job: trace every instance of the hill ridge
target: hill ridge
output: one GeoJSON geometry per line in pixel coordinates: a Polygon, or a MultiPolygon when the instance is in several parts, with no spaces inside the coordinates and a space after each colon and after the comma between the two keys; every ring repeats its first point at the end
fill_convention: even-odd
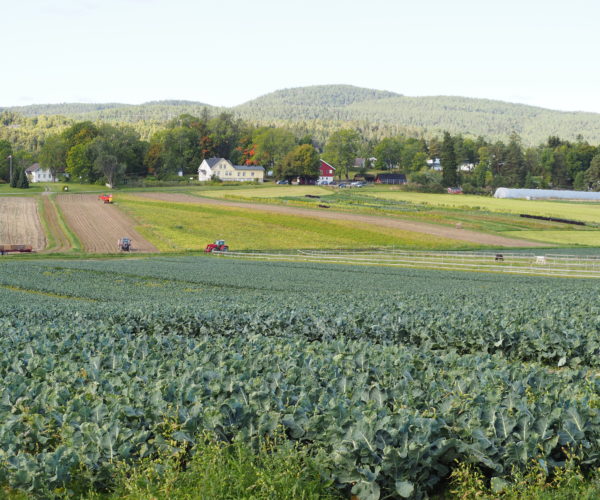
{"type": "Polygon", "coordinates": [[[72,119],[134,123],[142,122],[163,123],[181,114],[200,115],[205,109],[212,113],[224,111],[232,112],[238,117],[258,125],[271,125],[286,126],[300,133],[312,133],[322,139],[334,130],[343,127],[359,128],[367,137],[380,138],[385,135],[404,134],[414,136],[433,136],[445,131],[472,136],[483,136],[490,140],[505,139],[513,132],[517,132],[525,143],[533,144],[545,141],[549,136],[556,135],[568,140],[574,140],[580,135],[590,142],[600,143],[600,113],[556,110],[531,105],[491,99],[456,96],[408,96],[394,92],[340,84],[285,88],[277,90],[232,107],[220,107],[196,101],[171,99],[152,101],[141,104],[99,103],[71,103],[0,107],[0,111],[19,113],[26,117],[45,115],[61,115],[72,119]]]}

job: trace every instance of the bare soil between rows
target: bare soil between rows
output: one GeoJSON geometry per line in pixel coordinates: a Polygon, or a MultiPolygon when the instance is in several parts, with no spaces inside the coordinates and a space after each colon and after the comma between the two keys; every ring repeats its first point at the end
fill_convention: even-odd
{"type": "Polygon", "coordinates": [[[365,215],[327,211],[320,211],[298,207],[241,202],[220,199],[204,198],[182,193],[169,193],[146,192],[142,193],[134,193],[138,196],[169,202],[191,203],[224,206],[255,210],[266,211],[274,213],[334,220],[342,220],[356,222],[357,228],[367,225],[374,225],[436,236],[466,242],[499,247],[530,248],[549,246],[546,244],[511,238],[468,230],[441,226],[419,222],[408,221],[389,217],[365,215]]]}
{"type": "Polygon", "coordinates": [[[127,237],[133,240],[133,252],[158,252],[157,248],[140,235],[135,229],[136,223],[119,209],[115,204],[106,204],[99,200],[97,194],[62,194],[57,196],[57,201],[61,209],[66,223],[77,236],[86,252],[93,253],[116,253],[120,252],[117,246],[118,238],[127,237]]]}

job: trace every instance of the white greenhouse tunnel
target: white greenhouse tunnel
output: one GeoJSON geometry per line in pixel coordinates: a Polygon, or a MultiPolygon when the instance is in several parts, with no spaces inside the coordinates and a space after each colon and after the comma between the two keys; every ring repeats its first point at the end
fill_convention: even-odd
{"type": "Polygon", "coordinates": [[[495,192],[493,197],[497,198],[526,199],[559,199],[582,200],[595,200],[600,201],[600,192],[579,191],[571,190],[530,189],[518,188],[508,188],[500,187],[495,192]]]}

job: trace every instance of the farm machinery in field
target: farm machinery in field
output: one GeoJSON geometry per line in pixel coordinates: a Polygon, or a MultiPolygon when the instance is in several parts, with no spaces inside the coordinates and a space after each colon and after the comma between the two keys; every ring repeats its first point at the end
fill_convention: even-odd
{"type": "Polygon", "coordinates": [[[120,251],[124,251],[128,252],[132,250],[132,240],[129,238],[125,237],[118,239],[118,250],[120,251]]]}
{"type": "Polygon", "coordinates": [[[216,240],[215,243],[211,243],[207,245],[204,251],[207,253],[218,252],[227,252],[229,249],[228,245],[226,245],[224,240],[216,240]]]}
{"type": "Polygon", "coordinates": [[[113,199],[112,194],[102,194],[97,197],[101,200],[106,204],[111,204],[113,203],[113,199]]]}
{"type": "Polygon", "coordinates": [[[31,253],[33,250],[31,245],[17,244],[0,244],[0,255],[2,255],[13,252],[24,253],[31,253]]]}

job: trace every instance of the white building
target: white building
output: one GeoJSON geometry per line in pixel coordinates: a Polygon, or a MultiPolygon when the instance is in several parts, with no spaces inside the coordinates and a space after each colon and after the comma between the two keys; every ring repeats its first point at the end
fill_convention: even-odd
{"type": "Polygon", "coordinates": [[[28,177],[29,181],[33,183],[42,182],[55,182],[58,180],[52,176],[50,169],[43,169],[38,163],[35,163],[25,170],[25,172],[28,177]]]}
{"type": "Polygon", "coordinates": [[[233,165],[229,160],[222,158],[209,158],[203,160],[198,169],[198,181],[209,181],[214,176],[223,181],[248,182],[251,181],[263,182],[265,170],[262,166],[249,165],[245,166],[233,165]]]}
{"type": "Polygon", "coordinates": [[[440,159],[436,157],[437,158],[431,158],[426,160],[427,165],[432,169],[436,171],[441,171],[442,169],[441,163],[440,159]]]}
{"type": "Polygon", "coordinates": [[[501,198],[524,199],[532,200],[539,199],[560,199],[583,200],[589,200],[600,201],[600,192],[565,190],[535,189],[526,189],[508,188],[500,187],[495,191],[494,198],[501,198]]]}

